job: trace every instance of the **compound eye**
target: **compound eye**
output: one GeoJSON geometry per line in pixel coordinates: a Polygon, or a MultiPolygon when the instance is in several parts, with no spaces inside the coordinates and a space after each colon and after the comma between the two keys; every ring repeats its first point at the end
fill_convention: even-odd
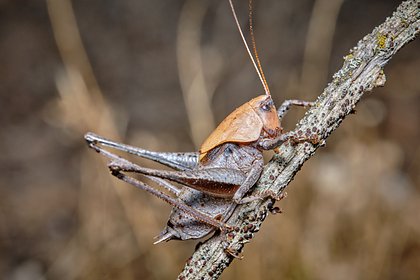
{"type": "Polygon", "coordinates": [[[261,108],[262,110],[267,111],[267,112],[271,110],[270,105],[268,104],[264,104],[261,108]]]}

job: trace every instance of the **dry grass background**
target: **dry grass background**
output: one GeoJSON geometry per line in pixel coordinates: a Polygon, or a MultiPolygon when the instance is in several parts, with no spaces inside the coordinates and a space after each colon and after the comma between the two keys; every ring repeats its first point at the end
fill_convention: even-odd
{"type": "MultiPolygon", "coordinates": [[[[153,246],[153,238],[165,224],[170,208],[151,196],[119,182],[108,174],[104,161],[85,145],[82,134],[89,131],[145,148],[164,151],[193,151],[217,123],[236,107],[263,91],[257,77],[246,56],[226,1],[147,1],[123,0],[119,1],[79,0],[22,1],[2,0],[0,4],[0,262],[0,279],[174,279],[198,242],[174,242],[153,246]]],[[[385,69],[388,79],[385,87],[368,94],[358,106],[357,114],[348,118],[313,159],[308,162],[290,186],[288,198],[279,203],[286,213],[268,219],[261,231],[245,251],[245,259],[233,263],[221,279],[420,279],[420,148],[420,116],[419,43],[418,39],[401,51],[385,69]]],[[[400,1],[323,0],[277,1],[257,1],[255,9],[256,37],[263,65],[276,103],[288,98],[314,99],[341,64],[342,58],[354,44],[394,10],[400,1]]],[[[296,109],[285,119],[284,126],[290,130],[302,110],[296,109]]],[[[236,1],[239,14],[245,24],[247,12],[247,1],[236,1]]]]}

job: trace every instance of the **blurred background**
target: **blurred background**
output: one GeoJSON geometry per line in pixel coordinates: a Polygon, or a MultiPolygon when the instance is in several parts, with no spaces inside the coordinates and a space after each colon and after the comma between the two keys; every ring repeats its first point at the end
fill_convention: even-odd
{"type": "MultiPolygon", "coordinates": [[[[91,131],[109,138],[149,149],[163,151],[194,151],[217,123],[235,108],[264,91],[243,47],[227,1],[194,0],[178,1],[144,1],[134,0],[104,1],[58,0],[40,1],[0,0],[0,279],[175,279],[198,241],[178,242],[152,245],[153,239],[165,225],[171,207],[147,194],[117,180],[108,173],[105,160],[88,148],[83,139],[84,132],[91,131]]],[[[244,260],[234,262],[223,274],[222,279],[364,279],[420,279],[420,124],[420,55],[420,40],[411,43],[396,55],[385,69],[387,80],[385,86],[367,94],[357,108],[357,114],[349,116],[289,185],[287,198],[278,203],[285,213],[268,218],[261,231],[246,249],[244,260]]],[[[261,60],[275,101],[278,105],[285,99],[296,98],[314,100],[321,92],[333,73],[341,67],[342,59],[359,40],[392,13],[401,1],[383,0],[310,0],[287,1],[267,0],[254,3],[255,34],[261,60]]],[[[304,109],[294,109],[282,123],[289,131],[304,113],[304,109]]],[[[247,1],[237,0],[236,6],[241,23],[247,34],[247,1]]],[[[149,168],[157,165],[130,157],[149,168]]]]}

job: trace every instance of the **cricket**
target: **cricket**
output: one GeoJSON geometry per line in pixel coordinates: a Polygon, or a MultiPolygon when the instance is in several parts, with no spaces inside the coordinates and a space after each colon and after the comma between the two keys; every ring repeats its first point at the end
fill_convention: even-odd
{"type": "Polygon", "coordinates": [[[264,94],[257,96],[239,107],[226,117],[208,137],[202,144],[198,152],[157,152],[115,142],[90,132],[84,135],[89,147],[110,160],[108,166],[111,174],[119,179],[151,194],[170,204],[173,208],[165,228],[156,238],[155,244],[163,241],[197,239],[202,238],[213,232],[220,232],[225,233],[231,230],[228,220],[237,205],[268,197],[279,199],[274,193],[262,193],[257,196],[247,195],[261,175],[264,167],[263,151],[275,149],[288,140],[292,144],[308,141],[314,143],[314,139],[308,139],[291,132],[284,132],[280,122],[291,106],[311,107],[314,103],[298,100],[286,100],[279,108],[275,107],[258,55],[254,36],[252,18],[252,1],[249,2],[249,29],[252,42],[253,54],[248,45],[236,14],[232,0],[228,1],[242,41],[264,89],[264,94]],[[113,153],[105,147],[118,150],[160,163],[172,169],[171,171],[146,168],[125,159],[113,153]],[[137,173],[151,181],[153,185],[129,176],[132,173],[137,173]]]}

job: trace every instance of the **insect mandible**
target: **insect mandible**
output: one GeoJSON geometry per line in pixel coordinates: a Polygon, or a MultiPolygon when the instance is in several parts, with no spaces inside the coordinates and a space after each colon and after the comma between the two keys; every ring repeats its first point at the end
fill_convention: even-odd
{"type": "Polygon", "coordinates": [[[246,195],[258,180],[264,168],[263,151],[274,149],[284,142],[290,140],[294,142],[309,141],[304,138],[298,138],[293,132],[283,133],[280,122],[287,111],[292,105],[307,107],[314,103],[297,100],[287,100],[276,110],[257,54],[252,25],[252,9],[250,8],[249,24],[255,60],[244,37],[231,0],[229,0],[234,19],[249,56],[263,85],[265,94],[256,97],[239,107],[226,117],[204,142],[198,152],[178,153],[150,151],[136,147],[115,142],[92,133],[86,133],[85,138],[91,148],[110,159],[109,167],[111,174],[122,180],[150,193],[170,204],[173,208],[166,227],[157,238],[156,243],[173,239],[187,240],[201,238],[218,229],[227,232],[230,228],[227,222],[235,207],[239,204],[274,195],[270,193],[263,193],[256,197],[246,195]],[[146,168],[126,160],[103,148],[103,145],[155,161],[174,169],[170,171],[146,168]],[[172,194],[173,196],[161,191],[157,188],[127,175],[131,172],[138,173],[149,179],[172,194]],[[172,182],[179,183],[175,186],[172,182]]]}

